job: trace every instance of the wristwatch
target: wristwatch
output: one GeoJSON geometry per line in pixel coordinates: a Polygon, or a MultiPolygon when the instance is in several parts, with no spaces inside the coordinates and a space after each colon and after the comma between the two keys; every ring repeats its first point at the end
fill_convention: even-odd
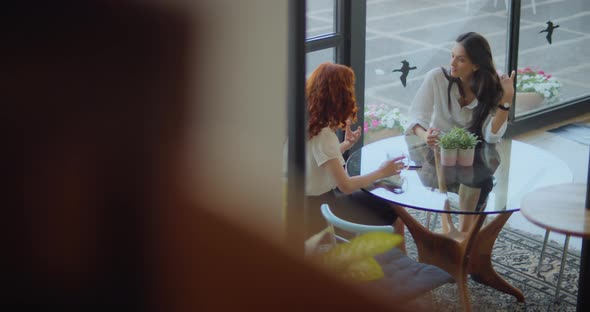
{"type": "Polygon", "coordinates": [[[508,111],[510,110],[510,103],[506,102],[502,104],[497,105],[499,106],[497,107],[503,110],[508,111]]]}

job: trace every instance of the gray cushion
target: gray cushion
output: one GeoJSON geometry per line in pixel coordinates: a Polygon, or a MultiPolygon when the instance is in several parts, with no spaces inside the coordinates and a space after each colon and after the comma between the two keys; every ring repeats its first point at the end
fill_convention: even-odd
{"type": "Polygon", "coordinates": [[[375,256],[375,258],[381,265],[385,274],[385,278],[375,281],[369,282],[369,285],[387,291],[388,294],[396,299],[403,300],[409,300],[447,283],[454,283],[454,279],[445,271],[436,266],[418,262],[404,254],[399,248],[394,248],[385,253],[375,256]]]}

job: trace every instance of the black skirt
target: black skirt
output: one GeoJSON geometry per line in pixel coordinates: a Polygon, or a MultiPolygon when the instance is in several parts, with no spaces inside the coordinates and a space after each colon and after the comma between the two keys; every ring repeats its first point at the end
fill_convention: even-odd
{"type": "Polygon", "coordinates": [[[304,217],[306,238],[311,236],[321,231],[326,228],[327,224],[321,213],[320,208],[322,204],[326,203],[330,206],[330,210],[337,216],[348,221],[361,224],[372,225],[392,225],[396,219],[397,216],[387,201],[383,200],[364,191],[360,190],[347,195],[337,190],[333,190],[318,196],[306,196],[304,217]]]}

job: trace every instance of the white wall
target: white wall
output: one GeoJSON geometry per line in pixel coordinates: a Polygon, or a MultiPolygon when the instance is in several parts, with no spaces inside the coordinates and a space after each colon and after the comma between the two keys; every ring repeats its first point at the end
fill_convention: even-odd
{"type": "Polygon", "coordinates": [[[282,148],[286,133],[287,51],[287,0],[208,0],[199,2],[197,14],[205,19],[205,27],[199,27],[206,37],[197,42],[199,53],[203,54],[195,69],[200,81],[199,94],[194,94],[195,110],[191,142],[193,146],[196,181],[194,193],[198,201],[207,203],[206,207],[215,211],[236,222],[276,240],[283,239],[282,208],[282,148]]]}

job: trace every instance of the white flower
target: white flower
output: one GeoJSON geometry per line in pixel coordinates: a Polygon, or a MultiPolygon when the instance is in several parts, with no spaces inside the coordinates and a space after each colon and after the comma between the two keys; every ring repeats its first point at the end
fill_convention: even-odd
{"type": "Polygon", "coordinates": [[[393,128],[394,124],[395,124],[395,120],[389,119],[386,124],[387,128],[393,128]]]}
{"type": "Polygon", "coordinates": [[[519,68],[517,78],[516,91],[521,92],[537,92],[545,98],[553,101],[557,100],[556,96],[559,92],[561,86],[559,82],[553,77],[540,70],[533,70],[530,68],[526,68],[521,70],[519,68]]]}
{"type": "Polygon", "coordinates": [[[364,130],[367,131],[375,130],[385,128],[398,128],[403,131],[404,130],[404,126],[408,122],[401,122],[406,120],[407,118],[401,114],[399,108],[393,108],[384,104],[370,104],[366,106],[364,115],[365,119],[364,126],[364,130]]]}

